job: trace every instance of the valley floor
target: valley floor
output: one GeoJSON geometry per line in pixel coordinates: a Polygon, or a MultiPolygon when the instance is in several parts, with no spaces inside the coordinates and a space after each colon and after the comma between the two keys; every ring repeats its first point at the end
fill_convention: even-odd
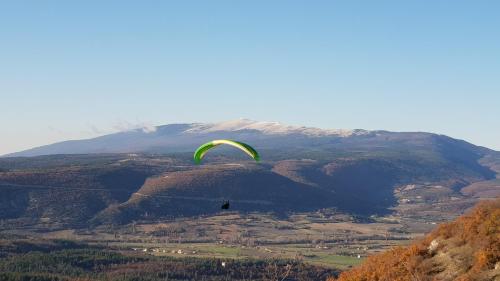
{"type": "Polygon", "coordinates": [[[3,230],[3,235],[11,235],[36,239],[61,239],[80,242],[130,253],[139,253],[154,256],[247,259],[290,259],[302,261],[308,264],[337,269],[346,269],[361,262],[368,255],[398,245],[405,244],[419,233],[408,233],[403,225],[393,218],[372,218],[368,221],[355,221],[362,219],[326,210],[320,212],[296,214],[286,218],[279,218],[269,214],[240,214],[230,212],[213,216],[144,223],[135,223],[122,226],[102,226],[95,229],[81,230],[64,229],[48,231],[41,228],[3,230]]]}

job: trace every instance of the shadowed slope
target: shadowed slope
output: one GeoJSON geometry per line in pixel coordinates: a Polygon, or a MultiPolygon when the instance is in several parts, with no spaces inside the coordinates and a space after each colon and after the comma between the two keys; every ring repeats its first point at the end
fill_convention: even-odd
{"type": "Polygon", "coordinates": [[[257,165],[247,164],[235,164],[225,165],[207,165],[196,169],[166,173],[149,179],[145,183],[127,202],[107,209],[99,216],[100,220],[126,221],[132,219],[151,217],[213,214],[220,211],[220,206],[223,200],[229,200],[231,204],[231,209],[239,211],[265,211],[281,212],[317,209],[331,204],[332,193],[310,186],[296,182],[257,165]]]}

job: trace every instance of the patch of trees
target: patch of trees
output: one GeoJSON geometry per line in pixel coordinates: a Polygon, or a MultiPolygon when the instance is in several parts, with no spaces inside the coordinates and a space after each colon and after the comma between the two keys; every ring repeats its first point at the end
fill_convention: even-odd
{"type": "Polygon", "coordinates": [[[336,271],[319,267],[304,264],[296,260],[229,260],[193,258],[181,258],[128,255],[113,251],[91,248],[70,249],[47,252],[12,253],[8,256],[0,259],[0,280],[13,281],[28,281],[69,280],[73,281],[94,280],[112,281],[117,280],[143,281],[166,280],[182,281],[187,280],[276,280],[291,281],[324,280],[329,276],[336,274],[336,271]]]}

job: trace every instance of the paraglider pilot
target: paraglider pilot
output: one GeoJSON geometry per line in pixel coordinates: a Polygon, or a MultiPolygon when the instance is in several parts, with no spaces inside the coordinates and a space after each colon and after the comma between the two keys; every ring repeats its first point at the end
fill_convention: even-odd
{"type": "Polygon", "coordinates": [[[225,201],[224,201],[221,207],[221,209],[227,210],[228,208],[229,210],[230,204],[228,200],[227,200],[225,201]]]}

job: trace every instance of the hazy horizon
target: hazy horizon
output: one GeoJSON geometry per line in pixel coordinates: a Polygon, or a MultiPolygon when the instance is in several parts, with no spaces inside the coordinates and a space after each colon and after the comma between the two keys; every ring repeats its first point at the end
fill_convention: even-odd
{"type": "Polygon", "coordinates": [[[205,122],[212,123],[240,118],[330,129],[357,129],[399,131],[421,131],[443,134],[500,151],[500,82],[500,19],[497,15],[500,3],[492,1],[459,2],[455,1],[376,1],[352,1],[346,2],[324,1],[259,1],[245,2],[223,1],[209,2],[197,1],[136,3],[131,1],[96,1],[74,2],[50,1],[3,2],[0,12],[0,61],[1,129],[0,155],[65,140],[89,138],[134,127],[180,123],[205,122]]]}

